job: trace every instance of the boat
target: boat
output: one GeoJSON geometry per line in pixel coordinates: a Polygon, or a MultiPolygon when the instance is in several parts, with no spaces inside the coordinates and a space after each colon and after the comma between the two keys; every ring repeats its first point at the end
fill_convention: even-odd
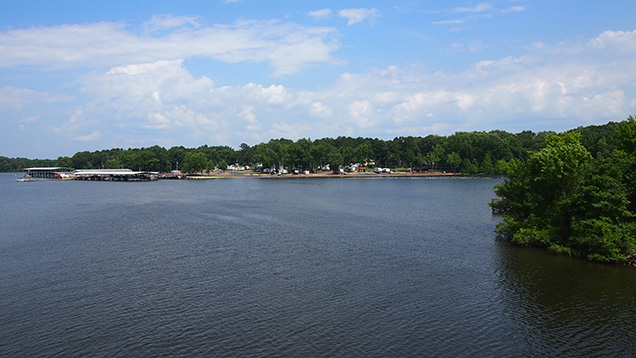
{"type": "Polygon", "coordinates": [[[23,177],[15,180],[18,182],[32,182],[33,180],[33,179],[30,175],[26,175],[23,177]]]}

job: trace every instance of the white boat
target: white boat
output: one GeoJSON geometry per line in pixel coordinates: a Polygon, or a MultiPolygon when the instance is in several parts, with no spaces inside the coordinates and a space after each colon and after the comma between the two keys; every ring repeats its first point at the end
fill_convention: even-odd
{"type": "Polygon", "coordinates": [[[26,175],[23,177],[15,180],[18,182],[32,182],[33,180],[31,176],[27,175],[26,175]]]}

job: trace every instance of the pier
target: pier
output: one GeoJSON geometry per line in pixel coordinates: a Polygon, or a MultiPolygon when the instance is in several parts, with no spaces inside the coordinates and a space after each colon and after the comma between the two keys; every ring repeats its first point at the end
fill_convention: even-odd
{"type": "Polygon", "coordinates": [[[22,171],[24,171],[26,177],[34,178],[51,179],[61,179],[68,178],[71,174],[73,172],[73,168],[63,167],[32,167],[30,168],[26,168],[22,171]]]}
{"type": "Polygon", "coordinates": [[[158,173],[143,171],[133,171],[129,169],[93,169],[89,170],[74,170],[72,177],[75,180],[102,181],[125,181],[129,182],[138,181],[153,181],[158,179],[158,173]]]}

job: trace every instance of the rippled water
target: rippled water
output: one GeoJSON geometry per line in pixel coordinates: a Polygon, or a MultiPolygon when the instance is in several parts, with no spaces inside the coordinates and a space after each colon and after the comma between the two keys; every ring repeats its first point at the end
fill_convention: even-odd
{"type": "Polygon", "coordinates": [[[636,356],[636,269],[596,264],[528,249],[519,249],[494,239],[495,220],[486,204],[492,197],[494,180],[373,180],[327,179],[169,181],[130,183],[55,181],[17,183],[13,174],[0,174],[0,356],[60,357],[199,356],[232,357],[273,356],[312,357],[499,356],[636,356]]]}

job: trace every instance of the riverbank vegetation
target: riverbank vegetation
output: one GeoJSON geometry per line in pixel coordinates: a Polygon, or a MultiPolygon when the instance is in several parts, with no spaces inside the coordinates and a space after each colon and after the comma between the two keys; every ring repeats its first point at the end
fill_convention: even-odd
{"type": "Polygon", "coordinates": [[[503,215],[503,222],[497,225],[497,232],[515,244],[545,247],[551,251],[603,262],[619,262],[634,265],[636,257],[636,121],[631,115],[627,120],[613,125],[615,135],[603,136],[586,135],[576,131],[559,134],[549,134],[545,139],[545,147],[531,151],[525,159],[515,158],[508,163],[506,170],[506,180],[496,186],[495,191],[500,200],[494,201],[491,206],[503,215]]]}
{"type": "Polygon", "coordinates": [[[58,161],[54,159],[33,159],[18,157],[20,158],[11,158],[0,156],[0,172],[21,172],[24,168],[33,167],[49,167],[56,166],[58,161]]]}
{"type": "MultiPolygon", "coordinates": [[[[530,151],[537,151],[545,146],[545,138],[551,133],[524,131],[516,134],[497,130],[488,132],[459,132],[449,136],[429,135],[425,137],[397,137],[392,140],[347,137],[327,138],[313,140],[304,138],[294,141],[287,139],[275,139],[251,146],[242,143],[238,150],[225,146],[212,146],[204,145],[197,148],[188,148],[177,146],[168,149],[158,146],[144,148],[110,149],[91,152],[84,151],[52,160],[35,160],[0,157],[0,172],[20,171],[25,167],[48,166],[58,166],[82,169],[114,168],[166,172],[178,169],[184,172],[199,172],[217,168],[224,169],[233,164],[252,166],[258,162],[265,167],[290,168],[309,170],[328,164],[333,168],[352,163],[363,163],[384,167],[413,169],[413,171],[436,171],[459,172],[467,174],[504,174],[507,163],[515,159],[526,160],[530,151]]],[[[614,122],[601,126],[592,126],[575,129],[582,134],[582,144],[594,155],[613,151],[614,122]]]]}
{"type": "Polygon", "coordinates": [[[333,168],[354,163],[414,172],[435,171],[460,172],[464,174],[503,174],[507,178],[494,189],[499,199],[491,203],[493,210],[503,215],[503,220],[497,227],[497,233],[515,244],[544,247],[554,252],[605,262],[621,262],[636,266],[636,120],[631,116],[623,122],[577,128],[564,133],[522,131],[515,134],[497,130],[488,132],[459,132],[449,136],[397,137],[392,140],[345,137],[297,140],[275,139],[252,146],[243,143],[238,150],[225,146],[203,146],[196,148],[152,146],[148,148],[110,149],[92,152],[79,152],[70,157],[60,157],[55,160],[0,157],[0,172],[21,171],[24,167],[57,166],[79,169],[116,168],[163,172],[178,170],[185,172],[211,171],[216,168],[224,170],[230,165],[253,166],[258,162],[265,168],[316,169],[328,164],[333,168]]]}

